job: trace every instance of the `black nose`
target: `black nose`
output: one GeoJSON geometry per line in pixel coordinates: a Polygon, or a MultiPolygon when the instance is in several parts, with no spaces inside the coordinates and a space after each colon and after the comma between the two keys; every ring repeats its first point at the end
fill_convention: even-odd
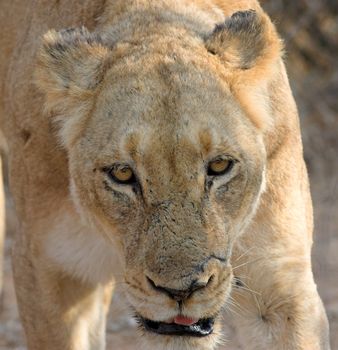
{"type": "Polygon", "coordinates": [[[171,298],[176,301],[182,301],[188,298],[196,291],[205,288],[212,278],[212,275],[207,282],[197,281],[199,280],[194,280],[188,288],[184,290],[174,289],[156,285],[148,276],[147,279],[152,288],[167,295],[171,298]]]}

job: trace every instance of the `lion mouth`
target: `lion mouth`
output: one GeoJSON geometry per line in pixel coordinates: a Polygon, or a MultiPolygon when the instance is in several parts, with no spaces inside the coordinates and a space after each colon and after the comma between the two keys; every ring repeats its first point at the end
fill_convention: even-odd
{"type": "Polygon", "coordinates": [[[183,336],[204,337],[209,335],[213,332],[213,328],[215,319],[211,318],[201,319],[194,323],[185,325],[181,324],[173,323],[169,323],[154,321],[137,316],[138,321],[143,328],[147,331],[155,333],[162,335],[183,336]]]}

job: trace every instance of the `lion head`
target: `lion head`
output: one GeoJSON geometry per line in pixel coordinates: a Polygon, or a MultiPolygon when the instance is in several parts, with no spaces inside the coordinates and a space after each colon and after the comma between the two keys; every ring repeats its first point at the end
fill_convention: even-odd
{"type": "Polygon", "coordinates": [[[262,11],[245,11],[235,13],[212,30],[198,30],[183,20],[153,18],[140,28],[122,35],[117,26],[90,34],[85,28],[47,32],[38,58],[37,83],[46,95],[46,104],[50,114],[57,122],[60,139],[68,154],[71,195],[81,214],[108,242],[117,246],[122,260],[129,301],[135,313],[147,331],[147,339],[157,344],[167,344],[169,348],[202,348],[217,341],[218,315],[230,293],[233,275],[230,260],[233,243],[247,226],[254,214],[264,187],[266,156],[264,133],[269,124],[269,101],[265,92],[269,81],[279,65],[281,44],[270,21],[262,11]]]}

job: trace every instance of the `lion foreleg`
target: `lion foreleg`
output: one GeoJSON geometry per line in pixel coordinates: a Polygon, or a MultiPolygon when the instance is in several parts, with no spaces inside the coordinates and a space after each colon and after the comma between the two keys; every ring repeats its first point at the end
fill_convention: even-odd
{"type": "Polygon", "coordinates": [[[271,264],[271,260],[265,260],[261,266],[245,268],[237,272],[238,280],[232,294],[235,312],[234,321],[241,342],[246,350],[330,350],[328,336],[328,323],[322,303],[314,283],[310,266],[297,261],[284,264],[276,261],[271,264]]]}
{"type": "Polygon", "coordinates": [[[27,339],[28,349],[35,350],[105,350],[105,332],[106,316],[110,300],[111,285],[90,285],[54,269],[52,264],[47,261],[40,260],[38,251],[34,251],[34,247],[28,247],[25,243],[20,242],[15,245],[13,252],[13,269],[20,315],[22,320],[27,339]]]}

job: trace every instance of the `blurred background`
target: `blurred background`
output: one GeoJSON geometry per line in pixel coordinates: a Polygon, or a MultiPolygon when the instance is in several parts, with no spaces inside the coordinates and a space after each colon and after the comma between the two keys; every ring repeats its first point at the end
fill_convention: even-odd
{"type": "MultiPolygon", "coordinates": [[[[275,23],[284,40],[286,48],[285,59],[293,91],[299,108],[304,146],[304,154],[310,175],[311,187],[314,205],[315,225],[313,256],[313,268],[320,295],[324,302],[330,322],[332,350],[338,350],[338,0],[261,0],[262,4],[275,23]]],[[[5,246],[6,255],[5,262],[5,287],[0,314],[0,350],[24,350],[23,334],[18,319],[9,260],[9,251],[16,224],[10,199],[7,203],[7,236],[5,246]]],[[[133,324],[125,317],[123,298],[119,294],[115,297],[120,300],[115,303],[111,313],[111,319],[108,325],[108,349],[135,350],[137,342],[133,324]]],[[[243,350],[238,344],[235,335],[230,328],[226,330],[230,342],[221,349],[234,350],[243,350]]]]}

